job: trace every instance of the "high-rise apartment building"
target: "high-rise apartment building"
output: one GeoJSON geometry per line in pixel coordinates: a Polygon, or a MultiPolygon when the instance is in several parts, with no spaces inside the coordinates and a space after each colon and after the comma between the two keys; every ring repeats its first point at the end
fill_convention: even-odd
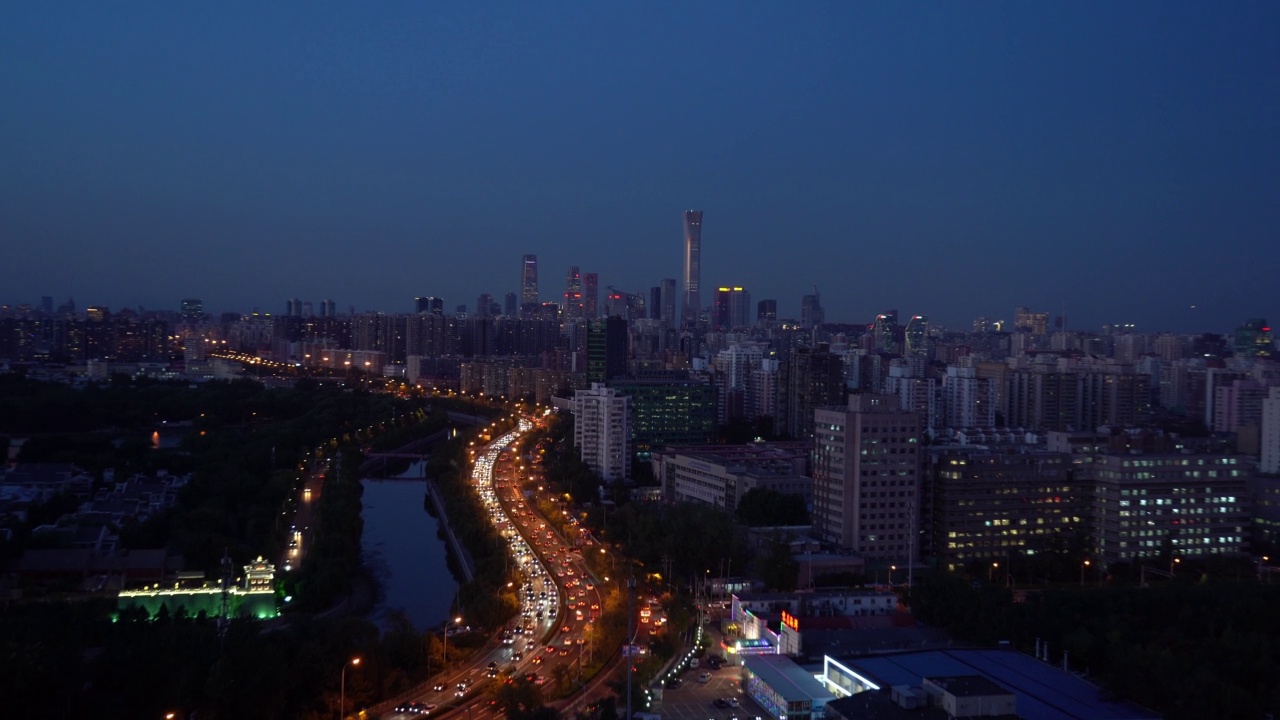
{"type": "Polygon", "coordinates": [[[1269,394],[1262,404],[1260,451],[1261,459],[1259,471],[1266,474],[1280,474],[1280,387],[1272,386],[1269,390],[1269,394]]]}
{"type": "Polygon", "coordinates": [[[920,481],[920,424],[918,414],[898,409],[896,398],[882,395],[851,395],[846,408],[819,408],[814,411],[813,529],[823,538],[864,556],[870,563],[906,563],[920,553],[915,544],[920,481]]]}
{"type": "Polygon", "coordinates": [[[533,254],[526,254],[522,256],[521,271],[521,303],[522,313],[528,313],[530,308],[536,308],[540,301],[539,297],[537,263],[537,257],[533,254]]]}
{"type": "Polygon", "coordinates": [[[516,318],[519,305],[517,293],[510,292],[505,295],[504,302],[504,307],[503,316],[510,318],[516,318]]]}
{"type": "Polygon", "coordinates": [[[582,461],[606,482],[627,482],[630,478],[631,458],[628,446],[630,431],[629,398],[615,390],[600,383],[592,383],[589,389],[576,391],[573,402],[574,422],[574,442],[580,453],[582,461]]]}
{"type": "Polygon", "coordinates": [[[684,271],[683,276],[684,292],[682,312],[683,324],[687,327],[695,326],[699,322],[701,311],[700,279],[701,277],[700,264],[703,211],[689,210],[683,213],[684,247],[684,271]]]}

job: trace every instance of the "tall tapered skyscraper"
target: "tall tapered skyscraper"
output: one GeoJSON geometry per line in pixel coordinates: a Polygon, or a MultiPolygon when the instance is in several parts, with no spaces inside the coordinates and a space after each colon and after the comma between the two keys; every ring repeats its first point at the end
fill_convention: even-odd
{"type": "Polygon", "coordinates": [[[701,310],[700,285],[700,264],[701,236],[703,211],[689,210],[683,213],[684,247],[684,264],[683,273],[684,293],[682,311],[682,323],[686,326],[693,326],[697,324],[701,310]]]}
{"type": "Polygon", "coordinates": [[[521,305],[531,305],[536,306],[539,302],[537,262],[536,254],[524,254],[522,260],[521,287],[521,305]]]}

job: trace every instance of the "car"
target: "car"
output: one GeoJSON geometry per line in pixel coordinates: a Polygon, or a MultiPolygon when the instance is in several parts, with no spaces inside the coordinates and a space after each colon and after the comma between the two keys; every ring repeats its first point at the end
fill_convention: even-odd
{"type": "Polygon", "coordinates": [[[570,651],[566,648],[562,648],[558,653],[562,656],[568,656],[570,651]]]}
{"type": "Polygon", "coordinates": [[[725,699],[730,708],[739,708],[740,704],[738,698],[734,697],[730,697],[725,699]]]}
{"type": "Polygon", "coordinates": [[[675,689],[679,688],[682,684],[682,680],[677,677],[675,678],[669,678],[664,684],[665,689],[675,689]]]}
{"type": "Polygon", "coordinates": [[[721,709],[728,708],[729,705],[726,699],[722,698],[715,698],[713,702],[714,707],[721,709]]]}
{"type": "Polygon", "coordinates": [[[443,691],[445,689],[445,685],[442,683],[437,683],[433,686],[433,690],[437,692],[443,691]]]}
{"type": "Polygon", "coordinates": [[[702,672],[698,677],[698,682],[703,683],[707,683],[712,678],[711,673],[707,672],[702,672]]]}
{"type": "Polygon", "coordinates": [[[512,658],[513,662],[518,662],[522,660],[523,656],[521,652],[518,651],[513,653],[512,658]]]}

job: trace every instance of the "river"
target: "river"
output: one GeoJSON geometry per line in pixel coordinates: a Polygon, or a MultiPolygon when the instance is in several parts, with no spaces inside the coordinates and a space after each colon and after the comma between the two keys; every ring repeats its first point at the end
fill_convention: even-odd
{"type": "Polygon", "coordinates": [[[438,626],[448,617],[458,587],[447,566],[445,541],[437,536],[438,521],[424,510],[425,480],[421,479],[422,465],[415,463],[397,479],[364,479],[362,542],[366,565],[381,584],[381,596],[369,618],[385,630],[391,613],[400,610],[419,631],[438,626]]]}

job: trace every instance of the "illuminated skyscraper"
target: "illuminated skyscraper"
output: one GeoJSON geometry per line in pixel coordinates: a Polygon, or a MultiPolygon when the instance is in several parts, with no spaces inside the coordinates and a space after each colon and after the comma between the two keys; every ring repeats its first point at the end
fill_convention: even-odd
{"type": "Polygon", "coordinates": [[[746,328],[750,326],[750,293],[741,287],[719,287],[715,296],[712,318],[712,328],[723,331],[746,328]]]}
{"type": "Polygon", "coordinates": [[[928,356],[928,318],[921,315],[915,315],[908,323],[905,330],[904,345],[904,354],[910,356],[928,356]]]}
{"type": "MultiPolygon", "coordinates": [[[[203,319],[204,313],[202,300],[195,298],[187,298],[181,300],[181,309],[180,314],[184,322],[198,322],[203,319]]],[[[52,298],[45,298],[50,302],[46,303],[51,307],[52,302],[52,298]]]]}
{"type": "Polygon", "coordinates": [[[521,308],[527,314],[530,308],[536,308],[539,303],[537,264],[536,254],[525,254],[522,259],[521,270],[521,308]]]}
{"type": "Polygon", "coordinates": [[[682,321],[685,326],[693,326],[697,324],[701,311],[700,280],[700,264],[701,238],[703,211],[689,210],[683,213],[684,247],[684,297],[682,311],[682,321]]]}
{"type": "Polygon", "coordinates": [[[571,266],[568,270],[566,278],[566,287],[562,309],[563,314],[566,319],[576,319],[582,316],[583,310],[582,277],[578,266],[571,266]]]}

